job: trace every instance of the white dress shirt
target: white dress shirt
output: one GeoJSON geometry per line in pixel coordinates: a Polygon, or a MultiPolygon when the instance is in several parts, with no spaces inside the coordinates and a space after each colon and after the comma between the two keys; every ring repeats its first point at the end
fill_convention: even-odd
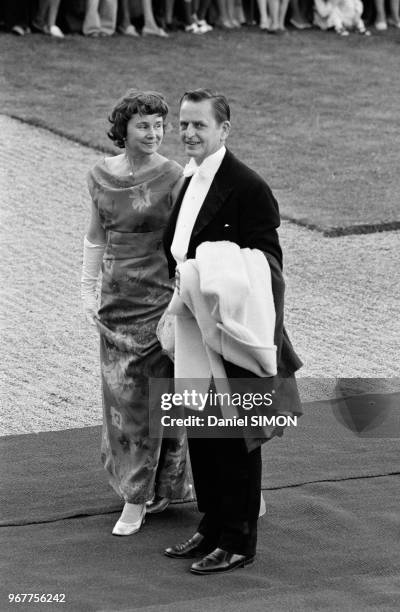
{"type": "Polygon", "coordinates": [[[189,176],[193,174],[184,196],[177,220],[175,232],[171,248],[171,252],[177,263],[181,263],[186,260],[187,251],[194,225],[200,210],[216,174],[223,160],[226,150],[225,146],[223,146],[210,156],[208,156],[198,167],[193,157],[184,169],[184,175],[189,176]]]}

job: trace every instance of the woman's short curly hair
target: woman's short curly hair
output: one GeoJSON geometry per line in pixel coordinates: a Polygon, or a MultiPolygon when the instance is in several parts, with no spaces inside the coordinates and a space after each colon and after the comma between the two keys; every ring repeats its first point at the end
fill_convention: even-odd
{"type": "Polygon", "coordinates": [[[115,105],[108,118],[109,121],[112,125],[107,135],[114,143],[118,148],[124,148],[127,131],[127,124],[134,114],[146,115],[150,115],[154,114],[162,116],[164,123],[169,110],[168,105],[163,95],[154,91],[142,91],[130,89],[126,93],[115,105]]]}

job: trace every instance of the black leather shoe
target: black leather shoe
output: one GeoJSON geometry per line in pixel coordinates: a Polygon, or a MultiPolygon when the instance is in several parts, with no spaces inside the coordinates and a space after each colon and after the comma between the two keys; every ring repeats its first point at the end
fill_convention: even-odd
{"type": "Polygon", "coordinates": [[[195,574],[206,575],[233,571],[238,568],[242,568],[254,561],[255,556],[247,556],[228,552],[219,548],[217,548],[202,559],[191,566],[190,571],[195,574]]]}
{"type": "Polygon", "coordinates": [[[164,554],[169,557],[176,558],[191,558],[202,557],[213,549],[213,546],[208,544],[203,535],[197,532],[196,532],[193,537],[182,543],[165,549],[164,554]]]}

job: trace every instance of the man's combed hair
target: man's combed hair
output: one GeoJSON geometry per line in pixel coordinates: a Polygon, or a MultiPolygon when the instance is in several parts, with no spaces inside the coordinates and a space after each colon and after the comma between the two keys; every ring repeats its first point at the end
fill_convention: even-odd
{"type": "Polygon", "coordinates": [[[124,148],[127,131],[127,124],[134,114],[147,115],[159,115],[163,118],[164,122],[169,110],[166,100],[160,93],[153,91],[142,91],[131,89],[118,101],[108,118],[112,126],[106,134],[114,143],[118,148],[124,148]]]}
{"type": "Polygon", "coordinates": [[[223,94],[219,94],[208,89],[201,88],[190,91],[184,93],[180,101],[180,107],[184,101],[200,102],[204,100],[210,100],[212,104],[216,121],[219,123],[230,120],[230,108],[227,99],[223,94]]]}

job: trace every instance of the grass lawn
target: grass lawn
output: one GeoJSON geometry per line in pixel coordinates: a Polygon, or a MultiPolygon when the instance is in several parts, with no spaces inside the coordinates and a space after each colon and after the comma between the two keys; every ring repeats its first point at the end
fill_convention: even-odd
{"type": "Polygon", "coordinates": [[[165,40],[151,37],[139,39],[117,36],[110,39],[89,39],[76,35],[60,41],[37,35],[21,38],[0,34],[0,51],[5,69],[0,98],[2,112],[48,128],[94,147],[113,150],[105,134],[107,115],[115,100],[129,87],[156,89],[165,93],[171,105],[171,118],[174,129],[165,139],[163,153],[182,162],[184,158],[177,134],[178,97],[187,89],[202,86],[216,88],[225,93],[231,102],[233,127],[229,147],[267,180],[279,200],[282,216],[324,231],[329,235],[400,227],[400,70],[400,31],[389,30],[385,35],[374,34],[368,38],[354,34],[345,39],[330,33],[294,31],[283,37],[270,36],[254,28],[232,32],[216,32],[198,37],[178,33],[165,40]]]}

